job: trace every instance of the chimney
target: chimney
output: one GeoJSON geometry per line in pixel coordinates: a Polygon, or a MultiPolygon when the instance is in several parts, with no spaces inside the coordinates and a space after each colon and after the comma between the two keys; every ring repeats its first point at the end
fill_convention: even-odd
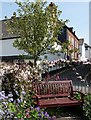
{"type": "Polygon", "coordinates": [[[51,7],[53,7],[55,5],[52,1],[49,5],[51,7]]]}
{"type": "Polygon", "coordinates": [[[80,38],[79,41],[79,45],[83,45],[84,41],[84,38],[80,38]]]}
{"type": "Polygon", "coordinates": [[[72,31],[70,32],[73,32],[73,27],[68,28],[72,31]]]}

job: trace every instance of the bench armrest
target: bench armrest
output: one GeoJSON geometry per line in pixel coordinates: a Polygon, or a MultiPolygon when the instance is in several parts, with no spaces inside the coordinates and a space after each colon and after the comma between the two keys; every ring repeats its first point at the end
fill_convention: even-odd
{"type": "Polygon", "coordinates": [[[34,94],[33,98],[36,98],[37,105],[39,105],[39,99],[42,97],[38,96],[40,95],[34,94]]]}
{"type": "Polygon", "coordinates": [[[73,97],[75,92],[76,94],[76,92],[80,94],[81,98],[81,100],[84,104],[84,100],[85,94],[80,91],[73,91],[73,97]]]}
{"type": "Polygon", "coordinates": [[[36,94],[35,94],[33,95],[38,99],[42,98],[38,95],[36,94]]]}
{"type": "Polygon", "coordinates": [[[85,96],[85,94],[80,91],[75,90],[75,91],[72,92],[77,92],[85,96]]]}

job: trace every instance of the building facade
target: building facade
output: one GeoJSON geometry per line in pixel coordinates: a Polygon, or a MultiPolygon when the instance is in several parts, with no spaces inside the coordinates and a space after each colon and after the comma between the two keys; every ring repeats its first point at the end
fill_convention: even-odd
{"type": "Polygon", "coordinates": [[[85,58],[88,58],[86,59],[91,61],[91,46],[85,43],[85,58]]]}
{"type": "Polygon", "coordinates": [[[0,56],[1,60],[8,61],[6,60],[12,61],[14,59],[20,59],[21,57],[20,56],[21,54],[25,55],[25,52],[22,50],[18,50],[17,48],[13,47],[13,43],[17,37],[18,36],[9,34],[6,28],[6,23],[5,22],[7,21],[4,20],[2,21],[0,21],[0,31],[1,29],[0,34],[0,56]]]}
{"type": "MultiPolygon", "coordinates": [[[[21,59],[20,55],[24,55],[27,56],[27,54],[22,50],[18,50],[17,48],[13,47],[13,43],[17,37],[16,35],[10,35],[7,31],[5,22],[7,21],[4,20],[2,21],[0,21],[0,28],[2,28],[0,32],[1,33],[0,36],[0,56],[2,59],[3,60],[10,60],[8,61],[15,59],[19,59],[17,60],[21,59]]],[[[62,29],[61,34],[61,36],[58,36],[58,39],[62,41],[60,42],[64,42],[68,40],[69,40],[71,44],[70,45],[68,48],[69,50],[73,49],[73,50],[77,49],[78,50],[79,46],[79,40],[77,36],[75,34],[75,32],[74,32],[72,27],[70,28],[66,26],[62,29]]],[[[51,55],[48,55],[48,60],[50,61],[54,59],[52,58],[57,59],[61,58],[64,59],[65,54],[63,53],[57,53],[59,54],[55,54],[55,56],[51,55]]],[[[74,59],[78,59],[78,52],[79,51],[75,51],[71,54],[71,58],[74,59]]]]}
{"type": "Polygon", "coordinates": [[[68,50],[73,50],[72,55],[71,53],[71,58],[74,59],[78,59],[78,57],[79,51],[78,53],[79,45],[79,40],[75,33],[75,31],[73,31],[73,27],[69,27],[65,26],[64,27],[61,32],[61,35],[58,36],[58,39],[62,42],[69,41],[70,43],[69,47],[68,45],[68,50]]]}

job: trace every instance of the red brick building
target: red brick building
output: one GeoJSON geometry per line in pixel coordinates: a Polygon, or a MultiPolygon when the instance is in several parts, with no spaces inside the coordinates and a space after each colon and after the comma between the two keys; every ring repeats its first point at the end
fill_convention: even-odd
{"type": "Polygon", "coordinates": [[[75,33],[75,31],[73,31],[73,27],[69,27],[65,26],[64,27],[61,31],[61,35],[58,36],[58,39],[62,42],[66,42],[67,40],[71,43],[70,44],[68,48],[68,50],[73,50],[73,52],[70,57],[73,59],[78,59],[78,55],[79,51],[78,52],[79,46],[79,40],[75,33]]]}

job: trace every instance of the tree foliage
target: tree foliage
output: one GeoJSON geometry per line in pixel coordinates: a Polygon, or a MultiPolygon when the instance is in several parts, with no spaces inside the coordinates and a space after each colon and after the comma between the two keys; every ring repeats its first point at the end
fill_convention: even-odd
{"type": "Polygon", "coordinates": [[[70,47],[72,48],[68,48],[71,46],[71,42],[68,40],[66,40],[66,41],[62,43],[62,48],[61,52],[63,52],[67,54],[69,56],[73,55],[72,54],[72,53],[77,52],[78,52],[78,49],[73,47],[74,48],[70,47]]]}
{"type": "Polygon", "coordinates": [[[34,64],[36,64],[36,62],[40,55],[42,55],[46,53],[48,53],[55,50],[53,47],[54,43],[57,42],[57,44],[60,44],[60,42],[58,39],[58,34],[60,34],[60,29],[65,25],[66,19],[65,21],[61,19],[60,18],[61,12],[63,11],[58,10],[57,6],[53,3],[51,2],[47,7],[47,3],[45,2],[39,1],[37,0],[33,2],[31,2],[28,0],[24,0],[24,2],[16,1],[16,5],[17,4],[19,8],[17,11],[18,12],[14,12],[12,17],[8,20],[6,22],[8,27],[8,31],[12,34],[16,35],[18,37],[15,41],[14,43],[14,47],[18,48],[19,50],[23,50],[34,59],[34,64]]]}
{"type": "Polygon", "coordinates": [[[62,50],[60,51],[67,53],[68,49],[68,47],[72,44],[68,41],[70,40],[66,40],[66,41],[62,43],[62,50]]]}

